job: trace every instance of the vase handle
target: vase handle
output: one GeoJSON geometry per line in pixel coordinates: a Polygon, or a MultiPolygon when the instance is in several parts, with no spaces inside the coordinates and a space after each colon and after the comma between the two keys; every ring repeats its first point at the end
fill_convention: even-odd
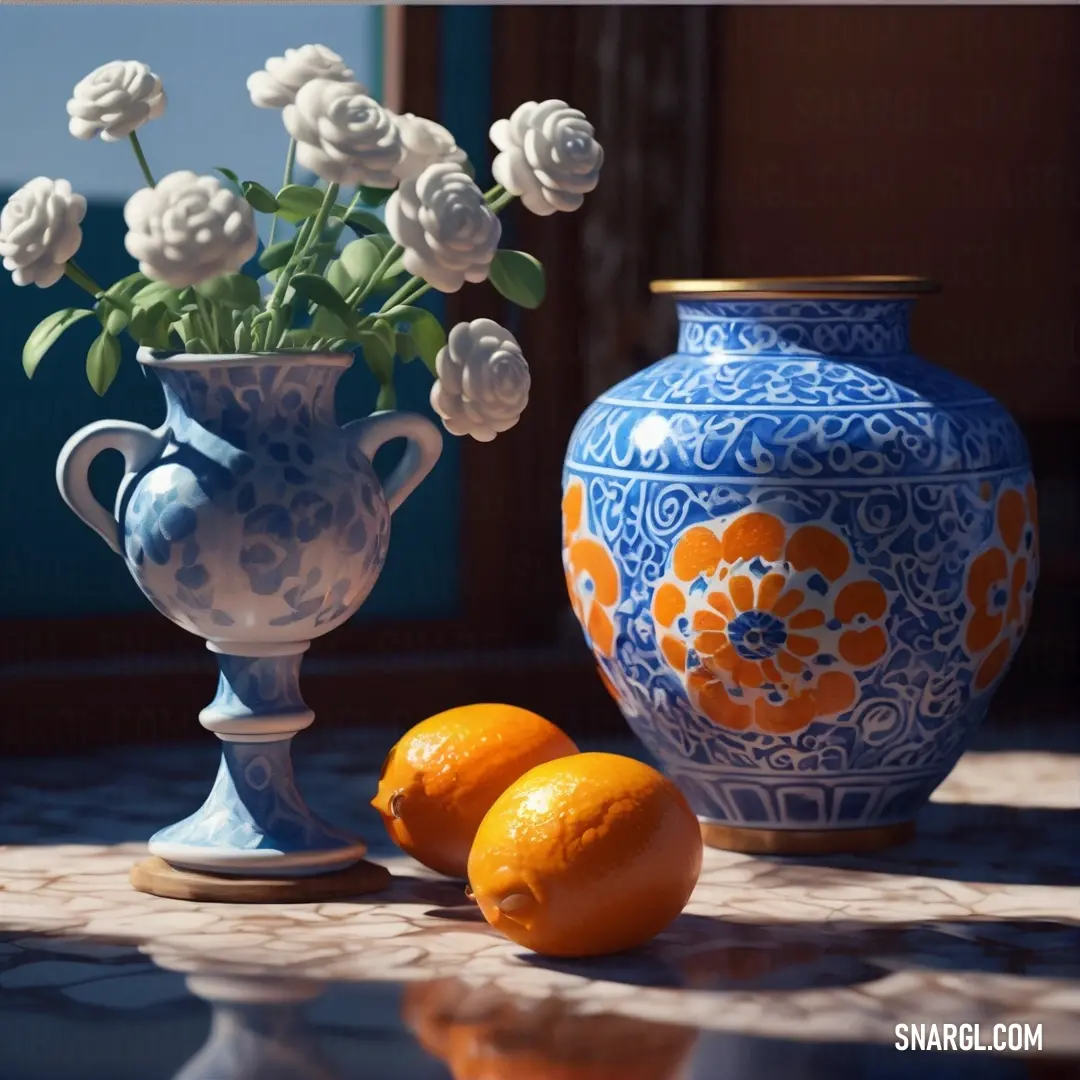
{"type": "Polygon", "coordinates": [[[355,439],[355,446],[371,462],[379,448],[394,438],[406,438],[407,446],[402,459],[383,485],[390,512],[394,512],[430,472],[440,457],[443,441],[441,433],[434,423],[419,414],[402,411],[387,411],[349,422],[342,429],[355,439]]]}
{"type": "Polygon", "coordinates": [[[127,421],[103,420],[86,425],[69,438],[60,452],[56,467],[57,486],[65,502],[80,519],[102,537],[115,552],[122,554],[116,517],[91,492],[88,474],[92,462],[102,451],[115,450],[122,454],[125,462],[125,480],[121,482],[121,491],[128,478],[149,464],[171,438],[171,432],[156,433],[144,425],[127,421]]]}

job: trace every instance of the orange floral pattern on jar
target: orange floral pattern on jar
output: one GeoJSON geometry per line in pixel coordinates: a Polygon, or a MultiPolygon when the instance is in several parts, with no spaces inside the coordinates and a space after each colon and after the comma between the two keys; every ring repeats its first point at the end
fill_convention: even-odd
{"type": "Polygon", "coordinates": [[[563,523],[563,562],[569,596],[574,611],[594,651],[608,658],[614,654],[615,636],[614,614],[620,597],[620,577],[613,555],[601,541],[589,533],[585,513],[585,485],[576,478],[569,482],[562,501],[563,523]]]}
{"type": "MultiPolygon", "coordinates": [[[[1023,489],[1008,486],[999,493],[994,510],[995,528],[990,544],[969,565],[963,594],[971,608],[964,629],[964,645],[976,664],[972,687],[979,692],[988,689],[1004,671],[1016,650],[1030,620],[1038,568],[1038,520],[1035,487],[1030,483],[1023,489]]],[[[989,499],[991,493],[984,491],[984,498],[989,499]]]]}
{"type": "Polygon", "coordinates": [[[890,604],[885,589],[857,564],[846,541],[834,532],[817,525],[790,526],[772,514],[756,510],[689,528],[675,543],[668,572],[655,588],[651,608],[661,654],[683,679],[694,707],[716,724],[727,729],[789,734],[806,729],[815,719],[835,718],[855,705],[859,673],[878,665],[889,649],[884,623],[890,604]]]}

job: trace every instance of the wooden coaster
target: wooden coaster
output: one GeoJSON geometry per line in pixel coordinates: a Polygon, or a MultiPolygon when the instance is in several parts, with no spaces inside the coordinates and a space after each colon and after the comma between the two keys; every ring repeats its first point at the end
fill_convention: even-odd
{"type": "Polygon", "coordinates": [[[135,864],[130,873],[130,882],[136,890],[162,897],[183,900],[232,903],[309,903],[348,899],[389,888],[392,874],[384,867],[367,861],[361,861],[341,871],[311,876],[289,877],[246,878],[214,875],[174,868],[159,857],[150,857],[135,864]]]}
{"type": "Polygon", "coordinates": [[[747,854],[798,855],[811,855],[868,852],[900,844],[911,840],[915,834],[915,823],[912,821],[893,825],[862,829],[798,830],[757,829],[702,822],[701,827],[704,841],[707,846],[747,854]]]}

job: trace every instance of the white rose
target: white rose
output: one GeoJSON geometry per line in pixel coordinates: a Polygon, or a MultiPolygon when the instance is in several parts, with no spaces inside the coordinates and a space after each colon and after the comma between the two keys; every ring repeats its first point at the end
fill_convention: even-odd
{"type": "Polygon", "coordinates": [[[181,289],[240,269],[255,253],[258,241],[254,214],[249,204],[214,177],[197,175],[189,171],[177,171],[165,177],[154,187],[139,190],[125,203],[124,218],[129,230],[125,237],[125,246],[146,276],[181,289]]]}
{"type": "Polygon", "coordinates": [[[582,205],[583,195],[597,187],[604,151],[594,137],[594,129],[580,110],[570,108],[563,100],[551,99],[540,103],[529,101],[519,106],[509,118],[496,121],[489,130],[490,138],[499,150],[492,167],[493,176],[508,192],[521,198],[527,209],[541,217],[559,211],[574,211],[582,205]]]}
{"type": "Polygon", "coordinates": [[[386,226],[393,239],[404,248],[403,260],[404,268],[446,294],[458,291],[465,281],[480,282],[487,278],[501,235],[501,225],[498,218],[487,205],[479,188],[456,163],[430,165],[418,178],[405,180],[387,202],[385,210],[386,226]]]}
{"type": "Polygon", "coordinates": [[[282,108],[293,103],[299,89],[312,80],[319,78],[343,82],[354,82],[354,74],[338,54],[322,44],[308,44],[296,49],[286,49],[284,56],[268,58],[264,68],[250,75],[246,83],[253,105],[262,108],[282,108]]]}
{"type": "Polygon", "coordinates": [[[515,338],[504,328],[490,319],[481,318],[468,323],[458,323],[450,332],[447,345],[440,350],[436,359],[437,378],[431,390],[431,405],[450,433],[459,436],[470,435],[479,441],[488,442],[517,423],[528,402],[531,379],[529,367],[515,338]]]}
{"type": "Polygon", "coordinates": [[[37,177],[26,184],[13,194],[0,212],[0,254],[5,269],[11,271],[14,284],[21,286],[33,283],[42,289],[53,285],[64,275],[66,262],[74,256],[82,242],[81,222],[85,216],[87,204],[84,196],[74,193],[68,181],[37,177]]]}
{"type": "Polygon", "coordinates": [[[397,182],[394,171],[402,156],[401,138],[393,115],[367,94],[361,84],[320,78],[309,81],[297,92],[295,101],[284,108],[283,119],[286,129],[297,142],[297,162],[329,183],[386,188],[393,188],[397,182]]]}
{"type": "Polygon", "coordinates": [[[160,78],[141,62],[116,60],[101,66],[81,80],[74,88],[67,106],[70,133],[79,139],[90,139],[99,133],[104,142],[121,142],[149,120],[159,117],[165,109],[166,99],[160,78]]]}
{"type": "Polygon", "coordinates": [[[398,180],[415,179],[432,164],[445,163],[463,164],[467,159],[465,152],[458,147],[453,136],[446,128],[431,120],[408,113],[395,116],[403,147],[403,157],[393,171],[398,180]]]}

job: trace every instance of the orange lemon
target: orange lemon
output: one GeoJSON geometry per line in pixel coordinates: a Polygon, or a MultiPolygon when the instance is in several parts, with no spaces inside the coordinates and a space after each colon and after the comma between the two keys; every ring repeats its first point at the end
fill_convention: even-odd
{"type": "Polygon", "coordinates": [[[658,771],[636,760],[608,753],[584,753],[538,765],[508,787],[497,799],[480,824],[468,861],[468,884],[487,922],[507,937],[532,951],[553,956],[578,957],[618,952],[643,945],[677,917],[689,899],[701,870],[703,846],[699,823],[679,789],[658,771]]]}
{"type": "Polygon", "coordinates": [[[577,747],[557,726],[533,712],[506,704],[479,704],[460,707],[438,714],[416,725],[398,741],[385,760],[373,806],[380,812],[389,835],[401,849],[436,872],[464,879],[469,851],[480,822],[504,789],[533,767],[561,756],[577,754],[577,747]]]}

